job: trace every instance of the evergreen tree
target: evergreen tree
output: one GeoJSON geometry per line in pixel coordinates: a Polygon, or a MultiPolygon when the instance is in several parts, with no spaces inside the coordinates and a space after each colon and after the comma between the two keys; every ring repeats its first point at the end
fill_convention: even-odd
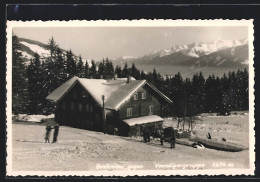
{"type": "Polygon", "coordinates": [[[248,98],[249,100],[248,93],[248,74],[246,69],[243,71],[237,70],[236,74],[237,82],[237,87],[236,91],[237,95],[237,110],[248,110],[248,98]]]}
{"type": "Polygon", "coordinates": [[[174,115],[177,117],[183,117],[185,116],[185,112],[186,96],[187,96],[185,92],[183,81],[182,77],[179,72],[170,80],[169,93],[169,97],[174,101],[173,103],[173,107],[174,115]]]}
{"type": "Polygon", "coordinates": [[[184,80],[184,88],[185,92],[184,93],[186,94],[185,98],[185,112],[184,110],[185,116],[184,114],[185,119],[184,121],[186,120],[189,126],[189,130],[191,131],[193,130],[193,126],[195,122],[196,118],[196,116],[199,112],[199,111],[196,104],[195,98],[193,94],[193,91],[192,84],[189,78],[186,78],[185,82],[184,80]]]}
{"type": "Polygon", "coordinates": [[[106,58],[104,68],[104,78],[106,79],[110,79],[114,78],[114,67],[112,62],[107,59],[109,58],[106,58]]]}
{"type": "Polygon", "coordinates": [[[164,82],[164,92],[168,97],[169,95],[169,94],[170,88],[169,90],[170,84],[170,79],[168,75],[167,74],[164,82]]]}
{"type": "Polygon", "coordinates": [[[26,68],[24,64],[21,56],[22,56],[21,52],[18,51],[20,47],[18,38],[16,35],[12,35],[12,111],[14,114],[25,113],[27,112],[27,105],[28,107],[27,98],[27,83],[26,68]]]}
{"type": "Polygon", "coordinates": [[[77,76],[80,77],[84,77],[84,70],[82,58],[80,55],[79,58],[76,68],[77,68],[77,76]]]}
{"type": "Polygon", "coordinates": [[[88,61],[86,61],[84,68],[84,77],[86,78],[90,78],[90,73],[88,61]]]}
{"type": "Polygon", "coordinates": [[[122,76],[123,78],[129,76],[130,74],[128,67],[128,65],[126,62],[122,71],[122,76]]]}
{"type": "Polygon", "coordinates": [[[52,60],[55,55],[56,51],[58,47],[58,46],[55,41],[53,37],[51,37],[51,40],[50,38],[47,45],[47,49],[51,50],[50,51],[50,57],[52,60]]]}
{"type": "Polygon", "coordinates": [[[40,57],[40,56],[36,53],[30,63],[27,70],[29,91],[30,101],[29,113],[34,114],[41,114],[41,109],[43,108],[43,104],[45,100],[44,96],[42,96],[47,94],[44,94],[45,90],[44,91],[43,86],[45,83],[45,79],[44,81],[42,77],[43,75],[43,71],[41,66],[40,57]]]}
{"type": "MultiPolygon", "coordinates": [[[[56,75],[55,78],[57,81],[57,85],[61,85],[66,79],[67,77],[67,73],[65,67],[66,69],[66,64],[64,58],[63,58],[61,49],[58,46],[57,48],[57,52],[56,50],[57,55],[56,55],[54,71],[55,75],[56,75]]],[[[44,67],[44,66],[45,65],[41,66],[44,67]]]]}
{"type": "Polygon", "coordinates": [[[248,72],[246,68],[245,68],[241,75],[240,84],[239,84],[241,92],[241,110],[248,110],[249,108],[249,81],[248,72]]]}
{"type": "Polygon", "coordinates": [[[117,65],[115,69],[115,73],[119,79],[120,78],[122,77],[122,72],[121,67],[117,65]]]}
{"type": "Polygon", "coordinates": [[[136,67],[134,63],[132,63],[131,72],[131,76],[135,78],[136,80],[140,80],[141,76],[140,78],[140,72],[136,67]]]}
{"type": "Polygon", "coordinates": [[[96,64],[94,60],[91,61],[91,66],[89,70],[90,76],[90,78],[97,78],[98,74],[97,76],[96,64]]]}
{"type": "Polygon", "coordinates": [[[98,68],[98,76],[99,74],[98,78],[104,78],[105,68],[105,61],[103,58],[102,62],[99,63],[98,68]]]}
{"type": "Polygon", "coordinates": [[[142,80],[146,79],[146,75],[142,69],[140,76],[141,81],[142,80]]]}
{"type": "Polygon", "coordinates": [[[201,72],[199,74],[195,74],[193,77],[192,82],[192,87],[193,93],[192,93],[194,97],[195,101],[194,101],[197,105],[198,110],[200,113],[205,112],[205,107],[206,103],[205,98],[206,97],[205,94],[205,80],[201,72]]]}
{"type": "Polygon", "coordinates": [[[205,107],[205,112],[213,113],[211,112],[217,112],[218,104],[219,100],[221,100],[221,90],[219,88],[219,78],[217,82],[214,75],[212,76],[210,75],[206,81],[205,84],[205,107]]]}
{"type": "Polygon", "coordinates": [[[229,104],[230,107],[235,110],[238,110],[238,101],[237,86],[238,88],[236,74],[233,70],[231,73],[230,71],[228,76],[229,82],[229,90],[228,94],[229,100],[230,101],[229,104]]]}
{"type": "Polygon", "coordinates": [[[74,59],[73,54],[71,50],[70,50],[66,52],[66,56],[67,68],[67,72],[69,75],[69,77],[72,77],[76,75],[76,63],[74,59]]]}

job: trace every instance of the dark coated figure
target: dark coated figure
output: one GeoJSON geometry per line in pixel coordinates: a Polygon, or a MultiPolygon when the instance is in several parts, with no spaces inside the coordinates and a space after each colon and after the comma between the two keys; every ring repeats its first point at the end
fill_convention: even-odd
{"type": "Polygon", "coordinates": [[[164,133],[162,129],[158,129],[156,132],[156,138],[160,138],[160,144],[163,145],[164,133]]]}
{"type": "Polygon", "coordinates": [[[57,139],[59,131],[59,124],[56,124],[54,127],[53,141],[52,143],[56,143],[57,141],[57,139]]]}
{"type": "Polygon", "coordinates": [[[46,127],[45,141],[46,144],[48,142],[49,144],[49,141],[51,130],[52,129],[49,123],[48,123],[46,127]]]}
{"type": "Polygon", "coordinates": [[[150,130],[148,128],[144,128],[143,134],[143,138],[145,143],[150,142],[150,130]]]}
{"type": "Polygon", "coordinates": [[[211,139],[211,136],[209,132],[207,135],[208,140],[209,139],[211,139]]]}
{"type": "Polygon", "coordinates": [[[171,148],[175,148],[176,137],[175,136],[174,129],[170,134],[170,142],[171,148]]]}

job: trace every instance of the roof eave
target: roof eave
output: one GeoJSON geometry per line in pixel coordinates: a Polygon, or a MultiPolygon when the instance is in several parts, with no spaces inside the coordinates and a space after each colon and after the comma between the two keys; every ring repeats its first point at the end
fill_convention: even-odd
{"type": "Polygon", "coordinates": [[[140,87],[141,87],[147,83],[146,80],[143,80],[143,82],[130,94],[128,94],[130,95],[125,98],[127,99],[125,99],[114,108],[114,110],[118,111],[131,97],[136,91],[140,89],[140,87]]]}
{"type": "Polygon", "coordinates": [[[146,84],[159,94],[162,98],[168,102],[168,103],[173,104],[173,101],[170,99],[159,90],[155,87],[147,82],[146,83],[146,84]]]}
{"type": "Polygon", "coordinates": [[[75,86],[78,81],[79,83],[78,79],[76,79],[73,84],[69,87],[61,97],[55,100],[56,99],[52,100],[54,99],[48,99],[49,94],[46,98],[48,100],[50,100],[54,102],[55,103],[59,102],[71,89],[75,86]]]}

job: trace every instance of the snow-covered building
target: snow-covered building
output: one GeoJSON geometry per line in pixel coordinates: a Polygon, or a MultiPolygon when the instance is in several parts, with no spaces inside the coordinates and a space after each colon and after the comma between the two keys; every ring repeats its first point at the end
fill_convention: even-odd
{"type": "Polygon", "coordinates": [[[163,120],[164,113],[169,111],[171,107],[172,101],[155,87],[146,82],[146,80],[136,80],[132,77],[107,80],[103,79],[90,79],[73,77],[52,92],[46,98],[56,103],[55,121],[61,124],[86,129],[98,131],[104,131],[107,133],[113,134],[116,129],[119,135],[126,136],[140,135],[144,127],[160,127],[163,120]]]}

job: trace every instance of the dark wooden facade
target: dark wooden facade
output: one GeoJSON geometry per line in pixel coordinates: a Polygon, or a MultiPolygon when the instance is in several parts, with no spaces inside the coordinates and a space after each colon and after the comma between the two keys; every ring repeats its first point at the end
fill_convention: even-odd
{"type": "Polygon", "coordinates": [[[134,95],[118,110],[118,120],[120,121],[118,127],[120,128],[119,130],[119,134],[125,136],[131,136],[140,135],[143,131],[144,127],[148,127],[150,131],[158,129],[162,127],[162,122],[150,123],[140,125],[136,126],[129,126],[123,122],[122,121],[123,119],[127,119],[145,116],[152,115],[157,115],[162,117],[163,115],[163,108],[169,107],[169,105],[166,101],[156,94],[154,90],[149,87],[148,85],[145,85],[134,94],[138,94],[137,95],[137,99],[134,99],[134,95]],[[130,109],[128,108],[132,108],[132,115],[130,116],[127,115],[127,109],[130,109]],[[142,98],[143,93],[147,94],[146,95],[146,99],[142,98]]]}
{"type": "MultiPolygon", "coordinates": [[[[136,135],[140,135],[144,126],[136,126],[130,127],[122,121],[125,119],[151,115],[155,115],[162,116],[164,107],[169,105],[165,100],[161,98],[157,93],[146,84],[141,88],[139,88],[131,98],[127,101],[117,110],[106,109],[106,114],[105,127],[106,133],[113,134],[116,127],[118,130],[118,134],[123,136],[136,135]]],[[[77,82],[76,85],[72,87],[64,97],[60,99],[56,106],[55,120],[60,124],[85,129],[97,131],[104,131],[104,125],[102,117],[103,110],[101,105],[99,105],[87,91],[77,82]]],[[[146,125],[153,126],[160,127],[158,124],[155,123],[146,125]]]]}
{"type": "Polygon", "coordinates": [[[76,83],[76,85],[57,103],[56,108],[55,119],[58,123],[84,129],[94,130],[97,131],[101,131],[103,126],[102,119],[102,109],[87,91],[78,83],[76,83]]]}

